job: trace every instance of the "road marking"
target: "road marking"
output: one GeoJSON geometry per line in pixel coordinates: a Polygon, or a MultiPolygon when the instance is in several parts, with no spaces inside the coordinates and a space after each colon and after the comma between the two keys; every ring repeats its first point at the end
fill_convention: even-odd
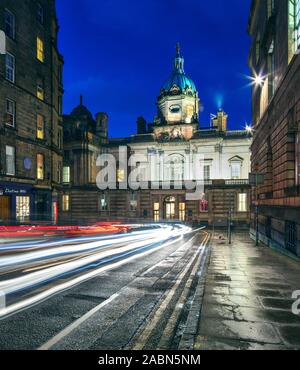
{"type": "Polygon", "coordinates": [[[48,350],[73,331],[77,328],[84,322],[106,305],[110,303],[119,296],[119,293],[115,293],[115,294],[91,310],[71,324],[47,342],[37,349],[40,350],[48,350]]]}
{"type": "MultiPolygon", "coordinates": [[[[177,276],[176,282],[165,294],[163,299],[160,301],[158,309],[153,313],[154,317],[149,322],[134,342],[137,343],[130,349],[137,350],[143,350],[144,347],[154,328],[156,327],[170,302],[175,294],[175,293],[183,278],[187,273],[189,269],[206,243],[208,238],[209,234],[207,234],[202,243],[195,253],[192,259],[178,277],[177,276]]],[[[198,235],[196,235],[189,241],[191,241],[198,235]]]]}
{"type": "MultiPolygon", "coordinates": [[[[200,253],[191,273],[183,290],[176,304],[173,312],[171,316],[168,321],[168,323],[164,330],[157,348],[157,350],[169,350],[169,344],[170,340],[173,337],[178,320],[185,302],[187,298],[194,279],[201,263],[205,249],[204,247],[200,253]]],[[[208,240],[206,238],[206,243],[208,240]]]]}
{"type": "MultiPolygon", "coordinates": [[[[73,323],[64,329],[59,333],[37,349],[40,350],[48,350],[68,335],[77,328],[94,314],[98,312],[102,308],[117,298],[124,290],[128,288],[129,285],[125,286],[119,291],[84,315],[73,323]]],[[[168,243],[163,245],[157,249],[145,252],[143,255],[149,254],[156,251],[176,243],[181,239],[179,239],[168,243]]],[[[179,249],[183,248],[187,244],[196,237],[194,236],[180,247],[179,249]]],[[[129,261],[127,259],[126,262],[121,263],[123,264],[129,261]]],[[[116,263],[116,265],[120,263],[116,263]]]]}
{"type": "Polygon", "coordinates": [[[0,291],[0,309],[5,308],[6,306],[6,297],[5,292],[0,291]]]}

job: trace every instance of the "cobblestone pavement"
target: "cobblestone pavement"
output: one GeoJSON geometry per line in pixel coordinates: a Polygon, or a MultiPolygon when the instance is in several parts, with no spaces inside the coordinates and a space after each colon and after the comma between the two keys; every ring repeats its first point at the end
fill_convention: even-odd
{"type": "Polygon", "coordinates": [[[292,314],[292,305],[296,299],[292,299],[292,292],[300,289],[300,263],[264,246],[256,247],[247,233],[234,233],[232,245],[228,245],[227,241],[220,239],[221,233],[216,232],[212,238],[210,259],[204,279],[200,279],[193,304],[190,311],[188,322],[194,324],[186,326],[180,345],[180,349],[192,349],[203,350],[222,349],[226,350],[237,349],[300,349],[300,316],[292,314]]]}

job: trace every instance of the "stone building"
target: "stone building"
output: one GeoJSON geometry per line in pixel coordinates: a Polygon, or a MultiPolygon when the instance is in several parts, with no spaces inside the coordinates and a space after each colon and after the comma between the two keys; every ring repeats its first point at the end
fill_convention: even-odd
{"type": "Polygon", "coordinates": [[[55,8],[55,1],[51,0],[1,0],[0,7],[0,29],[4,31],[6,36],[6,55],[0,55],[0,223],[22,223],[32,221],[55,221],[57,217],[57,210],[58,194],[60,190],[62,162],[62,121],[61,117],[63,88],[62,83],[62,72],[63,60],[57,48],[58,25],[55,8]]]}
{"type": "Polygon", "coordinates": [[[227,114],[221,108],[208,127],[199,129],[199,98],[195,83],[184,73],[184,61],[178,45],[172,73],[161,89],[157,102],[158,114],[150,125],[141,116],[137,123],[137,134],[127,138],[110,139],[105,145],[106,136],[101,138],[100,132],[107,132],[107,117],[103,114],[97,115],[95,121],[87,109],[80,104],[64,121],[69,123],[65,130],[65,160],[64,169],[72,177],[67,177],[64,187],[62,220],[71,220],[75,222],[92,222],[101,220],[144,221],[175,220],[198,223],[199,222],[226,226],[230,215],[236,224],[249,224],[250,198],[248,177],[250,170],[250,152],[251,138],[247,130],[227,131],[227,114]],[[115,167],[109,170],[107,184],[110,189],[99,189],[99,171],[106,169],[104,163],[96,162],[97,153],[113,156],[115,167]],[[81,126],[85,134],[78,136],[79,140],[68,134],[68,130],[78,130],[81,126]],[[128,182],[132,173],[132,169],[136,170],[135,186],[131,186],[128,182]],[[200,184],[200,189],[197,193],[188,186],[192,181],[200,184]],[[123,156],[131,157],[131,164],[123,156]],[[94,172],[96,167],[98,175],[94,172]]]}
{"type": "Polygon", "coordinates": [[[95,119],[87,108],[83,104],[83,99],[81,96],[79,105],[69,114],[63,117],[64,127],[64,158],[62,182],[63,184],[63,191],[61,195],[60,210],[59,208],[60,220],[63,223],[76,222],[82,222],[91,220],[98,221],[98,215],[91,211],[95,208],[95,202],[98,202],[99,194],[99,190],[96,185],[96,178],[97,174],[96,161],[98,156],[101,152],[104,145],[108,143],[107,125],[108,119],[106,113],[97,113],[95,119]]]}
{"type": "Polygon", "coordinates": [[[251,13],[249,21],[249,32],[252,37],[252,44],[250,52],[249,61],[253,76],[253,112],[254,134],[252,149],[252,172],[264,175],[264,181],[253,188],[252,197],[251,225],[253,237],[259,231],[259,238],[265,243],[291,252],[300,256],[300,88],[300,0],[269,0],[263,1],[253,0],[251,8],[251,13]]]}

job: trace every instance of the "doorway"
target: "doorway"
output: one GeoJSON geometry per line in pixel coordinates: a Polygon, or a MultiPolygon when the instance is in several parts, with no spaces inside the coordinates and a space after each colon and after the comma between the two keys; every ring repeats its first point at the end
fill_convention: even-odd
{"type": "Polygon", "coordinates": [[[176,198],[174,197],[169,197],[165,199],[165,219],[168,220],[174,220],[175,218],[175,210],[176,198]]]}
{"type": "Polygon", "coordinates": [[[0,196],[0,223],[5,223],[9,222],[10,218],[10,197],[8,196],[0,196]]]}

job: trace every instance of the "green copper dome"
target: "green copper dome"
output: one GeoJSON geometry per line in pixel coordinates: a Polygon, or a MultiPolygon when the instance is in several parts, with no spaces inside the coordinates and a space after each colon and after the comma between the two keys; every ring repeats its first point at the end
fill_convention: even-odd
{"type": "Polygon", "coordinates": [[[192,80],[185,74],[184,69],[184,58],[180,54],[180,48],[177,44],[177,51],[175,60],[174,65],[173,73],[171,75],[167,80],[162,87],[161,92],[161,97],[164,96],[173,95],[186,94],[194,96],[197,92],[196,86],[192,80]]]}

